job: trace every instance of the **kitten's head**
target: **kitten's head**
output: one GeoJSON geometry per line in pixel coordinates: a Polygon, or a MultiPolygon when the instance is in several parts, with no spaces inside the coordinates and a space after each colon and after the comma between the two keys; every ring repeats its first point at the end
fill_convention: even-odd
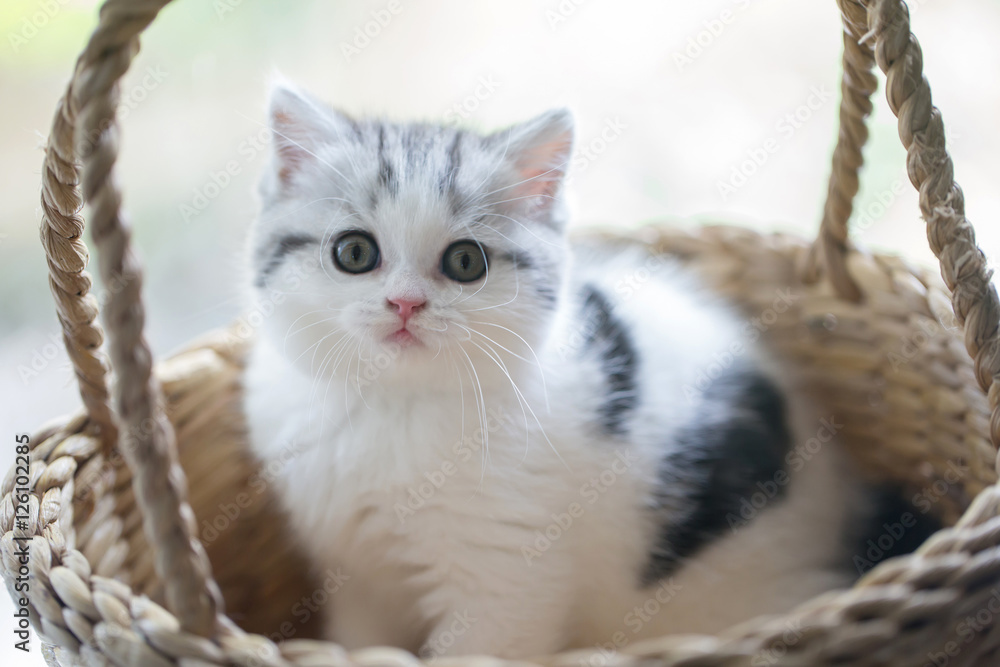
{"type": "Polygon", "coordinates": [[[317,378],[340,376],[383,385],[414,380],[439,384],[481,383],[535,363],[533,350],[545,335],[561,288],[565,260],[565,214],[560,190],[572,148],[572,118],[566,110],[551,111],[524,123],[487,135],[448,127],[354,120],[283,82],[273,89],[270,104],[273,155],[262,184],[263,210],[252,234],[254,282],[258,299],[274,310],[262,327],[264,335],[307,373],[317,378]]]}

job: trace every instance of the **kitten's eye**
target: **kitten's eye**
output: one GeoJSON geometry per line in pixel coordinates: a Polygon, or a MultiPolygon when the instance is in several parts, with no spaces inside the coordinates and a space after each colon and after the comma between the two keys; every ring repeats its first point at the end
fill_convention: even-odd
{"type": "Polygon", "coordinates": [[[338,268],[348,273],[357,274],[368,272],[375,268],[379,261],[379,249],[374,239],[366,233],[354,231],[343,234],[336,242],[333,249],[333,259],[338,268]]]}
{"type": "Polygon", "coordinates": [[[487,262],[484,250],[481,245],[473,241],[459,241],[452,244],[445,250],[442,260],[442,272],[451,279],[461,282],[470,282],[479,279],[486,272],[487,262]]]}

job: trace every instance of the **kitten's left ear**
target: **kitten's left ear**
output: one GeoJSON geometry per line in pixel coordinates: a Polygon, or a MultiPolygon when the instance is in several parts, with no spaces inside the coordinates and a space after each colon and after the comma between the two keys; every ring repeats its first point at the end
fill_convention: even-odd
{"type": "Polygon", "coordinates": [[[533,206],[544,211],[550,210],[559,192],[567,171],[573,148],[574,122],[571,111],[565,108],[552,110],[528,121],[497,133],[494,137],[505,144],[501,146],[506,151],[507,159],[513,162],[519,182],[512,189],[514,196],[528,198],[533,206]]]}
{"type": "Polygon", "coordinates": [[[344,114],[331,108],[287,81],[279,78],[272,84],[269,105],[269,124],[273,134],[272,140],[275,174],[282,187],[288,187],[298,174],[311,167],[316,168],[322,164],[319,154],[323,146],[339,141],[348,131],[352,121],[344,114]]]}

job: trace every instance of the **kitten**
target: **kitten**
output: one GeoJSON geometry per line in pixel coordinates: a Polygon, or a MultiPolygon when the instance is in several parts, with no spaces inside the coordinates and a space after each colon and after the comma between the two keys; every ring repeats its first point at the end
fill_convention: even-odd
{"type": "MultiPolygon", "coordinates": [[[[296,535],[318,571],[340,571],[346,581],[324,606],[328,638],[348,646],[393,645],[432,656],[477,653],[517,658],[585,645],[621,646],[636,639],[678,632],[715,632],[758,614],[779,612],[857,577],[851,544],[875,510],[830,445],[840,426],[835,415],[820,414],[799,398],[755,344],[757,331],[671,263],[630,245],[569,243],[562,185],[572,149],[573,124],[569,112],[558,110],[491,134],[427,125],[354,120],[287,84],[277,85],[270,102],[273,155],[261,187],[263,210],[251,233],[254,294],[266,316],[252,350],[245,378],[245,404],[253,450],[263,461],[283,461],[276,487],[296,535]]],[[[908,549],[931,529],[920,525],[899,546],[908,549]]]]}

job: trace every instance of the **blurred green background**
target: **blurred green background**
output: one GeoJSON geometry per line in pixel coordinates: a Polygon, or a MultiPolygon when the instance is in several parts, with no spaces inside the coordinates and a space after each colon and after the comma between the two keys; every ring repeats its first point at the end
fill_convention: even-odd
{"type": "MultiPolygon", "coordinates": [[[[266,81],[274,68],[350,113],[459,122],[492,129],[560,104],[576,111],[580,148],[570,190],[577,223],[630,226],[657,219],[688,225],[721,220],[809,235],[818,223],[835,135],[841,32],[834,0],[676,0],[397,0],[310,2],[187,0],[168,6],[143,39],[143,50],[123,84],[123,144],[118,175],[147,270],[148,335],[157,354],[166,354],[200,332],[224,324],[239,313],[245,280],[242,272],[245,231],[255,212],[255,184],[261,167],[266,81]],[[724,197],[719,186],[764,146],[775,147],[752,175],[724,197]],[[237,172],[224,187],[213,187],[229,164],[237,172]]],[[[76,408],[79,402],[59,339],[37,230],[41,143],[72,64],[96,22],[97,3],[90,0],[3,0],[0,9],[0,414],[7,445],[0,447],[0,468],[7,470],[13,455],[12,433],[34,431],[44,420],[76,408]]],[[[1000,257],[999,121],[1000,112],[1000,3],[995,0],[923,0],[911,3],[913,29],[922,41],[926,72],[949,131],[949,145],[983,249],[1000,257]]],[[[903,150],[880,88],[859,210],[867,214],[859,242],[931,263],[914,195],[905,176],[903,150]]],[[[0,655],[20,664],[40,664],[36,648],[30,662],[3,642],[0,655]]],[[[0,595],[0,617],[7,617],[9,601],[0,595]]]]}

